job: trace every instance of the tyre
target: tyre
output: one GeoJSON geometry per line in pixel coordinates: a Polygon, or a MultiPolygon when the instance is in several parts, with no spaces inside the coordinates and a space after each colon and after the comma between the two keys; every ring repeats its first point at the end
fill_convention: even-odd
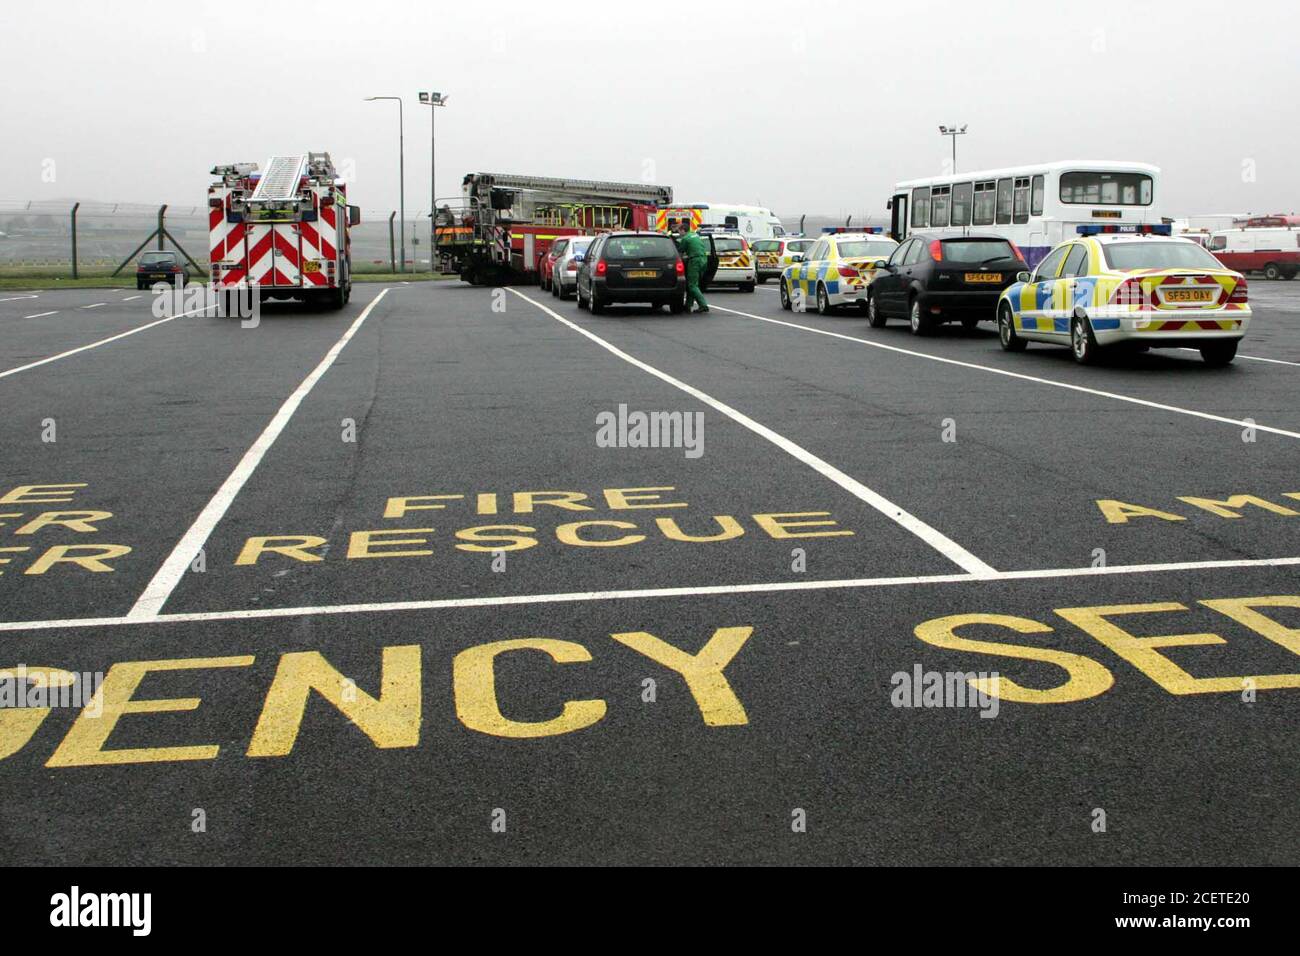
{"type": "Polygon", "coordinates": [[[829,302],[829,297],[825,284],[819,283],[816,292],[816,309],[819,315],[826,316],[831,314],[832,307],[829,302]]]}
{"type": "Polygon", "coordinates": [[[1223,367],[1229,365],[1235,357],[1238,345],[1237,340],[1223,342],[1215,342],[1202,346],[1199,350],[1205,363],[1213,367],[1223,367]]]}
{"type": "Polygon", "coordinates": [[[604,314],[605,310],[605,304],[602,299],[598,287],[593,285],[591,289],[588,304],[589,311],[594,315],[604,314]]]}
{"type": "Polygon", "coordinates": [[[932,318],[925,312],[919,297],[914,296],[909,307],[909,323],[912,334],[920,336],[929,335],[933,330],[934,324],[932,318]]]}
{"type": "Polygon", "coordinates": [[[765,284],[768,280],[768,276],[760,276],[755,279],[758,284],[765,284]]]}
{"type": "Polygon", "coordinates": [[[743,293],[753,293],[755,290],[755,283],[742,283],[739,287],[739,291],[743,293]]]}
{"type": "Polygon", "coordinates": [[[793,308],[788,285],[783,278],[780,283],[779,292],[779,296],[781,308],[786,311],[792,311],[793,308]]]}
{"type": "Polygon", "coordinates": [[[1265,265],[1263,271],[1265,278],[1272,280],[1278,280],[1282,275],[1280,267],[1276,263],[1270,262],[1265,265]]]}
{"type": "Polygon", "coordinates": [[[576,294],[577,306],[579,310],[583,310],[587,308],[586,302],[583,296],[580,285],[578,285],[576,289],[576,294]]]}
{"type": "Polygon", "coordinates": [[[1100,348],[1097,343],[1089,320],[1084,316],[1076,316],[1072,318],[1070,327],[1071,349],[1076,362],[1082,365],[1091,365],[1097,361],[1100,348]]]}
{"type": "Polygon", "coordinates": [[[963,317],[961,321],[962,328],[967,332],[971,332],[977,329],[979,324],[979,319],[975,317],[963,317]]]}
{"type": "Polygon", "coordinates": [[[324,304],[331,310],[339,310],[343,308],[346,303],[345,290],[341,287],[337,287],[326,294],[324,298],[324,304]]]}
{"type": "Polygon", "coordinates": [[[549,284],[551,294],[553,298],[559,298],[559,286],[560,284],[552,280],[549,284]]]}
{"type": "Polygon", "coordinates": [[[137,281],[137,291],[141,291],[145,289],[146,285],[138,280],[137,281]]]}
{"type": "Polygon", "coordinates": [[[1291,267],[1283,270],[1282,273],[1283,279],[1288,280],[1293,280],[1300,270],[1295,267],[1291,267]]]}
{"type": "Polygon", "coordinates": [[[669,304],[669,310],[671,314],[678,315],[685,313],[687,306],[687,300],[685,295],[672,299],[669,304]]]}
{"type": "Polygon", "coordinates": [[[867,295],[866,304],[867,319],[870,327],[879,329],[886,326],[887,320],[884,314],[880,311],[875,293],[869,290],[867,295]]]}
{"type": "Polygon", "coordinates": [[[1027,341],[1019,336],[1014,327],[1013,317],[1010,306],[1004,303],[999,309],[998,322],[999,339],[1001,346],[1005,351],[1014,352],[1023,351],[1027,346],[1027,341]]]}

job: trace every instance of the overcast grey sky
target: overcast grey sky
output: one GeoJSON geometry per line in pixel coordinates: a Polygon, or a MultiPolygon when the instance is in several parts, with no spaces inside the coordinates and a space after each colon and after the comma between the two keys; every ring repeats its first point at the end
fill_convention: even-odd
{"type": "Polygon", "coordinates": [[[415,97],[420,88],[448,91],[451,103],[438,114],[438,195],[454,195],[464,172],[478,170],[667,183],[681,200],[762,202],[789,218],[807,213],[882,213],[893,182],[942,172],[950,142],[938,134],[938,123],[970,124],[957,146],[959,170],[1070,158],[1132,159],[1163,167],[1165,215],[1300,209],[1296,152],[1300,62],[1294,49],[1300,14],[1293,2],[915,2],[677,2],[583,4],[500,2],[137,3],[49,2],[1,6],[0,198],[202,203],[212,164],[324,149],[356,171],[351,198],[368,210],[395,208],[398,193],[396,103],[363,103],[366,94],[405,97],[407,215],[429,206],[429,111],[415,97]]]}

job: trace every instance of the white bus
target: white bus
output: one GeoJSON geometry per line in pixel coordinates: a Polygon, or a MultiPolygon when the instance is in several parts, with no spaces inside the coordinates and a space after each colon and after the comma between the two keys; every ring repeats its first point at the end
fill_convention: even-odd
{"type": "Polygon", "coordinates": [[[657,210],[657,229],[668,231],[678,221],[686,222],[688,228],[695,229],[701,226],[711,226],[740,234],[750,241],[774,238],[785,234],[780,220],[768,208],[755,206],[717,203],[675,203],[657,210]]]}
{"type": "Polygon", "coordinates": [[[892,237],[900,241],[913,232],[959,235],[983,231],[1008,238],[1018,247],[1032,269],[1053,246],[1076,235],[1079,224],[1161,224],[1159,168],[1145,163],[1077,160],[1023,166],[904,181],[896,184],[890,203],[892,237]]]}

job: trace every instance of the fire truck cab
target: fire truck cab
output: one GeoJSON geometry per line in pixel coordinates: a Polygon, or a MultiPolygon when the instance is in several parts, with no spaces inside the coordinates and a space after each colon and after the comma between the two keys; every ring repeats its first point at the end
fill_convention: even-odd
{"type": "Polygon", "coordinates": [[[208,189],[211,277],[212,287],[219,292],[251,287],[262,300],[294,299],[335,309],[342,308],[350,298],[352,280],[349,229],[360,222],[359,208],[346,203],[346,184],[339,180],[328,152],[270,157],[262,174],[254,162],[215,166],[211,174],[219,178],[208,189]]]}

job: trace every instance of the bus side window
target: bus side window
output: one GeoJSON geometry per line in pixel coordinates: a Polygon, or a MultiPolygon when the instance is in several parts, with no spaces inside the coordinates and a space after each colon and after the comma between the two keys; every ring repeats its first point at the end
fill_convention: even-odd
{"type": "Polygon", "coordinates": [[[932,228],[948,227],[949,223],[949,210],[950,186],[937,186],[932,189],[930,220],[930,224],[932,228]]]}
{"type": "Polygon", "coordinates": [[[975,183],[975,193],[973,215],[973,226],[985,226],[994,224],[995,200],[995,190],[996,186],[994,181],[975,183]]]}
{"type": "Polygon", "coordinates": [[[1014,187],[1014,196],[1013,217],[1012,221],[1016,224],[1022,224],[1027,223],[1029,218],[1030,182],[1029,177],[1015,178],[1014,187]]]}
{"type": "Polygon", "coordinates": [[[955,227],[961,226],[965,227],[971,225],[971,206],[973,183],[962,183],[952,186],[951,221],[951,225],[955,227]]]}
{"type": "Polygon", "coordinates": [[[1011,223],[1012,211],[1012,180],[1008,178],[997,180],[997,199],[996,222],[998,225],[1011,223]]]}
{"type": "Polygon", "coordinates": [[[913,228],[927,228],[929,223],[930,191],[928,187],[920,187],[913,189],[911,224],[913,228]]]}
{"type": "Polygon", "coordinates": [[[1033,216],[1041,216],[1044,210],[1045,192],[1045,181],[1043,175],[1034,175],[1032,182],[1032,193],[1030,214],[1033,216]]]}

